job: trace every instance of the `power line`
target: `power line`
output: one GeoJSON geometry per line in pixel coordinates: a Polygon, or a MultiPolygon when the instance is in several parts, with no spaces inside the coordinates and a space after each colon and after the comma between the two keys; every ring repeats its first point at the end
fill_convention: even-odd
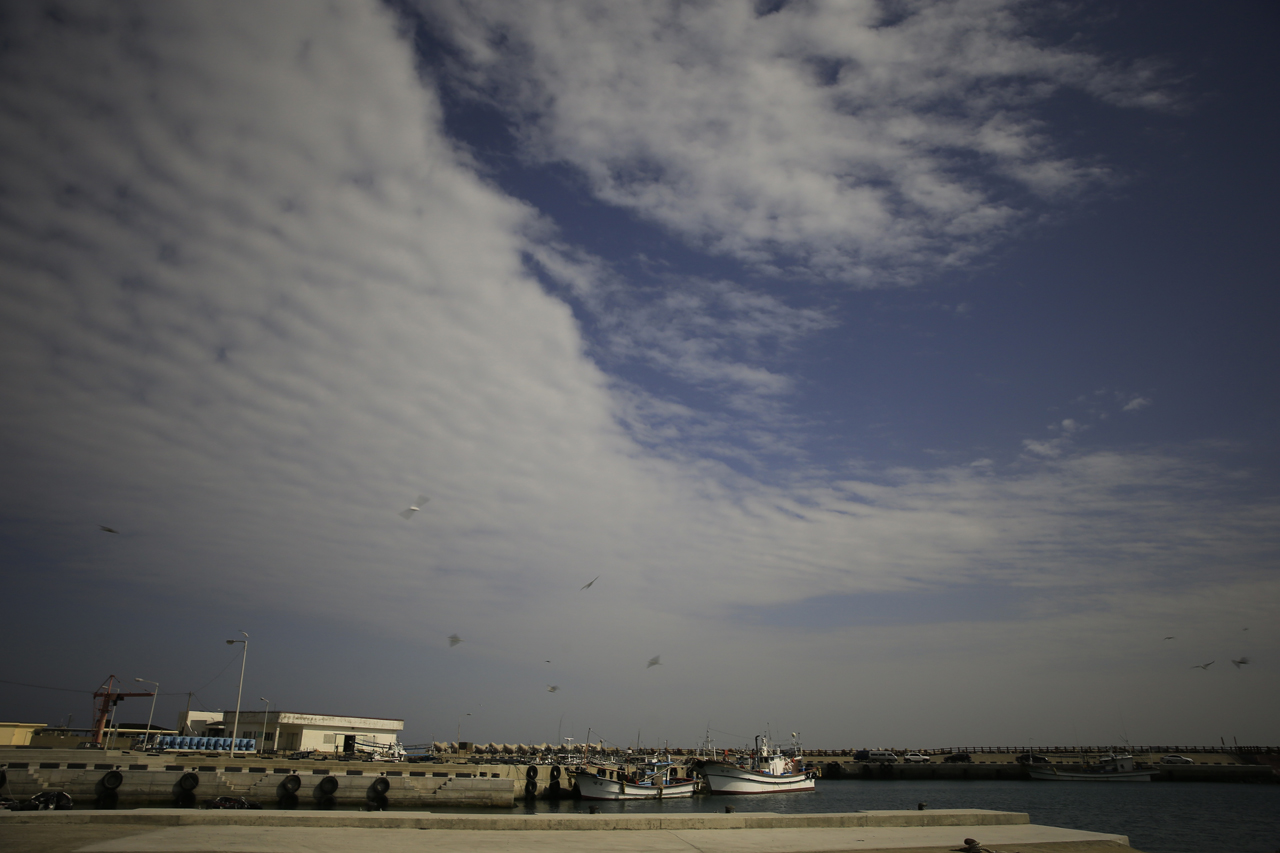
{"type": "Polygon", "coordinates": [[[90,694],[95,692],[90,690],[74,689],[55,687],[5,680],[0,680],[0,683],[25,687],[57,691],[90,694]]]}

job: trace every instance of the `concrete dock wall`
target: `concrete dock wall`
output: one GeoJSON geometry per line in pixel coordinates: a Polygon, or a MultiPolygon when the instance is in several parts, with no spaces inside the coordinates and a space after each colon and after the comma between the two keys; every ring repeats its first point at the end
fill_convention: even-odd
{"type": "MultiPolygon", "coordinates": [[[[7,779],[0,793],[21,801],[43,791],[66,791],[80,807],[114,808],[147,805],[194,806],[219,796],[248,798],[270,808],[320,809],[365,807],[370,809],[452,807],[512,808],[526,784],[523,767],[478,768],[473,765],[384,764],[339,762],[297,762],[202,756],[142,756],[130,753],[93,755],[94,761],[85,761],[84,751],[68,751],[71,755],[58,755],[51,751],[25,751],[0,755],[0,769],[7,779]]],[[[544,796],[551,785],[551,767],[545,767],[534,779],[534,788],[544,796]]]]}

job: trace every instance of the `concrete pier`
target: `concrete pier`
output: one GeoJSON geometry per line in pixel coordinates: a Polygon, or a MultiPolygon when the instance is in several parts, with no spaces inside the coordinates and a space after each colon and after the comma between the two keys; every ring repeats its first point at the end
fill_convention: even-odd
{"type": "Polygon", "coordinates": [[[1030,824],[1027,814],[978,810],[873,811],[838,814],[786,815],[767,813],[679,815],[436,815],[421,813],[191,811],[164,809],[139,810],[0,813],[0,848],[17,853],[217,853],[239,851],[282,853],[350,851],[354,853],[418,853],[425,848],[435,853],[473,853],[477,850],[543,853],[595,853],[604,850],[626,853],[686,853],[690,848],[706,853],[833,853],[840,851],[894,851],[898,853],[935,853],[962,847],[965,838],[974,838],[990,849],[1023,853],[1095,853],[1130,850],[1126,837],[1030,824]]]}

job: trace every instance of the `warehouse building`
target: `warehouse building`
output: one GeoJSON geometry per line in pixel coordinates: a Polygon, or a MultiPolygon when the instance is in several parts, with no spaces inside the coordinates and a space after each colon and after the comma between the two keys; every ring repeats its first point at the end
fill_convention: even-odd
{"type": "Polygon", "coordinates": [[[230,730],[235,718],[235,711],[190,711],[182,714],[179,721],[179,730],[194,737],[235,738],[254,739],[258,750],[287,752],[313,750],[320,752],[347,753],[391,748],[397,741],[397,733],[404,729],[404,720],[396,719],[320,715],[282,711],[251,711],[241,709],[238,730],[233,734],[230,730]]]}

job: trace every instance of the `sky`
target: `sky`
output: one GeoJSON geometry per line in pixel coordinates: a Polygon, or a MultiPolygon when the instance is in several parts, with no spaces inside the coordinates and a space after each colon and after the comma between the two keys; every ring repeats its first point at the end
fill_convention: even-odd
{"type": "MultiPolygon", "coordinates": [[[[979,0],[756,2],[400,0],[389,3],[7,3],[0,7],[0,479],[0,559],[7,655],[0,669],[0,720],[89,725],[92,692],[110,676],[159,682],[156,721],[172,725],[183,708],[282,710],[404,719],[404,743],[449,740],[739,746],[761,733],[796,733],[808,748],[1280,743],[1280,490],[1276,207],[1280,101],[1268,61],[1280,16],[1270,4],[979,0]]],[[[128,699],[118,718],[146,722],[149,700],[128,699]]]]}

